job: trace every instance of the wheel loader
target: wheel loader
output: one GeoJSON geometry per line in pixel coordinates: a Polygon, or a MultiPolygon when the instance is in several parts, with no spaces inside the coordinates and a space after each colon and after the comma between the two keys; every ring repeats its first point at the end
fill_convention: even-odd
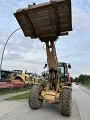
{"type": "Polygon", "coordinates": [[[26,73],[24,74],[22,70],[13,70],[11,75],[10,76],[10,80],[15,81],[19,81],[24,82],[25,85],[29,85],[30,83],[30,76],[27,74],[26,73]]]}
{"type": "Polygon", "coordinates": [[[46,47],[47,62],[49,71],[48,81],[46,87],[44,87],[44,85],[40,83],[35,83],[31,89],[30,92],[29,100],[29,105],[31,109],[35,109],[36,110],[40,108],[41,108],[43,101],[44,100],[50,103],[54,103],[59,102],[60,104],[61,115],[70,116],[71,112],[70,113],[71,109],[72,91],[72,87],[69,76],[68,69],[69,68],[71,68],[70,64],[68,64],[64,62],[58,62],[57,54],[56,53],[55,42],[60,39],[59,36],[63,36],[68,35],[68,31],[72,31],[71,6],[71,0],[52,0],[49,2],[44,3],[37,5],[28,5],[28,7],[23,9],[18,9],[14,15],[20,26],[26,38],[27,37],[31,37],[31,39],[34,39],[39,38],[40,41],[45,43],[46,47]]]}

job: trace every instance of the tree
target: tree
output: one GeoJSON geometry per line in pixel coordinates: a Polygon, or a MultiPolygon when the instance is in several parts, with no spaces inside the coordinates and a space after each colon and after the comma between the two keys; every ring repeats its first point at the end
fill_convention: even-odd
{"type": "Polygon", "coordinates": [[[71,82],[74,82],[74,80],[71,76],[70,78],[71,82]]]}
{"type": "Polygon", "coordinates": [[[45,72],[44,70],[41,74],[42,74],[43,78],[45,78],[49,76],[48,71],[45,72]]]}
{"type": "Polygon", "coordinates": [[[88,85],[89,83],[90,85],[90,75],[85,75],[81,74],[81,75],[78,76],[80,77],[74,77],[76,78],[72,81],[77,82],[88,85]]]}

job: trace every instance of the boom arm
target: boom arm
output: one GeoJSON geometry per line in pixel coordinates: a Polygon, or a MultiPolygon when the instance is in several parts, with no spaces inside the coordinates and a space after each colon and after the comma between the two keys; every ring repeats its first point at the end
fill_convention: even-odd
{"type": "Polygon", "coordinates": [[[57,59],[55,46],[54,41],[49,42],[51,41],[47,42],[46,43],[46,49],[47,55],[47,59],[49,70],[53,70],[52,69],[56,71],[58,70],[58,63],[57,59]]]}
{"type": "Polygon", "coordinates": [[[58,66],[58,61],[57,57],[56,52],[54,41],[49,41],[44,43],[46,43],[46,50],[47,56],[47,60],[49,71],[49,79],[50,81],[55,80],[56,81],[57,80],[58,66]]]}

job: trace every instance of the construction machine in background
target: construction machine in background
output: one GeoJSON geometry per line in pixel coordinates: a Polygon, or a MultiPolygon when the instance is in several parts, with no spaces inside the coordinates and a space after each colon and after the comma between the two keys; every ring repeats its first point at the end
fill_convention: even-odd
{"type": "Polygon", "coordinates": [[[33,84],[40,83],[44,82],[43,81],[43,79],[37,76],[32,73],[28,72],[26,72],[24,73],[30,76],[30,80],[28,81],[30,81],[30,85],[33,86],[33,84]]]}
{"type": "Polygon", "coordinates": [[[29,85],[30,83],[30,75],[29,75],[25,73],[23,73],[23,70],[13,70],[10,76],[10,80],[15,81],[19,81],[24,82],[25,85],[29,85]]]}
{"type": "Polygon", "coordinates": [[[29,99],[29,104],[30,108],[34,109],[38,109],[42,106],[43,100],[50,102],[48,103],[53,103],[60,102],[60,107],[62,115],[69,116],[70,116],[71,112],[69,111],[71,111],[72,89],[71,83],[69,77],[68,68],[71,68],[70,64],[66,64],[65,62],[60,62],[59,64],[56,52],[55,43],[58,38],[58,36],[61,36],[68,35],[68,32],[72,30],[71,8],[71,0],[53,0],[49,2],[48,2],[38,5],[28,5],[28,7],[24,9],[18,9],[14,15],[16,18],[25,36],[26,37],[30,37],[33,39],[39,38],[40,41],[45,43],[46,47],[47,61],[49,72],[48,81],[46,87],[41,83],[42,84],[36,83],[35,83],[31,89],[29,99]]]}
{"type": "Polygon", "coordinates": [[[10,80],[15,81],[19,81],[24,82],[25,85],[28,85],[33,86],[34,83],[41,83],[42,79],[39,78],[33,75],[35,74],[28,72],[27,73],[27,69],[24,74],[23,71],[24,70],[14,70],[12,72],[11,71],[10,80]]]}

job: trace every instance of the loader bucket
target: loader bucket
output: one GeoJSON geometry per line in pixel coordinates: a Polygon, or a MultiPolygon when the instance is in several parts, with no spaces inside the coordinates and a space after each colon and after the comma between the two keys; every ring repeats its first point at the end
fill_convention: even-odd
{"type": "Polygon", "coordinates": [[[15,12],[17,13],[14,13],[14,15],[16,18],[25,36],[25,37],[29,37],[29,35],[32,39],[35,38],[39,38],[40,40],[47,38],[52,38],[52,37],[56,39],[57,37],[58,39],[58,36],[64,35],[68,35],[68,31],[71,31],[72,29],[71,11],[71,0],[55,0],[57,1],[47,2],[42,4],[36,5],[28,5],[28,7],[24,9],[20,9],[15,12]]]}

